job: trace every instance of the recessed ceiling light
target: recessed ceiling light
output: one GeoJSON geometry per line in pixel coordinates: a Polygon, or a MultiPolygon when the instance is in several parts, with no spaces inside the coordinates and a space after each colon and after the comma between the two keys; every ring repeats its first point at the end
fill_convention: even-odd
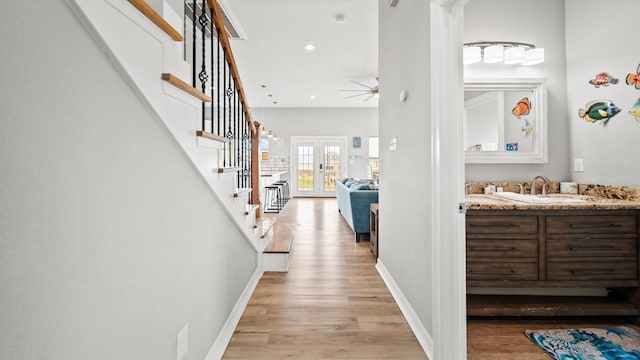
{"type": "Polygon", "coordinates": [[[315,95],[311,95],[310,98],[312,99],[316,99],[316,96],[315,95]]]}
{"type": "Polygon", "coordinates": [[[315,48],[316,47],[312,44],[307,44],[304,46],[305,50],[310,51],[314,50],[315,48]]]}

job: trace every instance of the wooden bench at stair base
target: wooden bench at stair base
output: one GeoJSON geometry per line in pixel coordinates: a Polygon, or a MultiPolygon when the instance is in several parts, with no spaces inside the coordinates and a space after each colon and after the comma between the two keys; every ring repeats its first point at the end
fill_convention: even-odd
{"type": "Polygon", "coordinates": [[[267,237],[270,241],[263,252],[263,267],[265,272],[287,272],[289,267],[290,257],[293,252],[293,246],[294,232],[291,227],[278,223],[274,223],[271,232],[268,233],[267,237]]]}

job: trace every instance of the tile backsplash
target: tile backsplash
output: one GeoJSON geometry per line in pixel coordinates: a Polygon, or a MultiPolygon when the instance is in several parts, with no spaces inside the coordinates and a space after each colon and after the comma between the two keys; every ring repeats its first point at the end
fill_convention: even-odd
{"type": "Polygon", "coordinates": [[[260,173],[269,173],[285,171],[289,171],[290,160],[288,156],[270,156],[268,160],[261,160],[260,165],[260,173]]]}

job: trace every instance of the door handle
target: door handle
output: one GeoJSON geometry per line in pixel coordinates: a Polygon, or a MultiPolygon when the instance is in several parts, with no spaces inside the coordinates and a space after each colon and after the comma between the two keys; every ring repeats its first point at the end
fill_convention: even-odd
{"type": "Polygon", "coordinates": [[[319,164],[319,169],[322,170],[323,168],[323,164],[319,164]]]}

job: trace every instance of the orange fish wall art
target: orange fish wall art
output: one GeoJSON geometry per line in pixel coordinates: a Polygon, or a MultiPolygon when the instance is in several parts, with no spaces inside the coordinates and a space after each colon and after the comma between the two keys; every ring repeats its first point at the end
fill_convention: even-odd
{"type": "Polygon", "coordinates": [[[636,73],[629,73],[626,78],[626,81],[627,85],[634,85],[636,89],[640,90],[640,63],[636,69],[636,73]]]}
{"type": "Polygon", "coordinates": [[[519,118],[522,116],[530,114],[531,106],[531,104],[527,96],[518,101],[517,103],[512,110],[512,114],[519,118]]]}

